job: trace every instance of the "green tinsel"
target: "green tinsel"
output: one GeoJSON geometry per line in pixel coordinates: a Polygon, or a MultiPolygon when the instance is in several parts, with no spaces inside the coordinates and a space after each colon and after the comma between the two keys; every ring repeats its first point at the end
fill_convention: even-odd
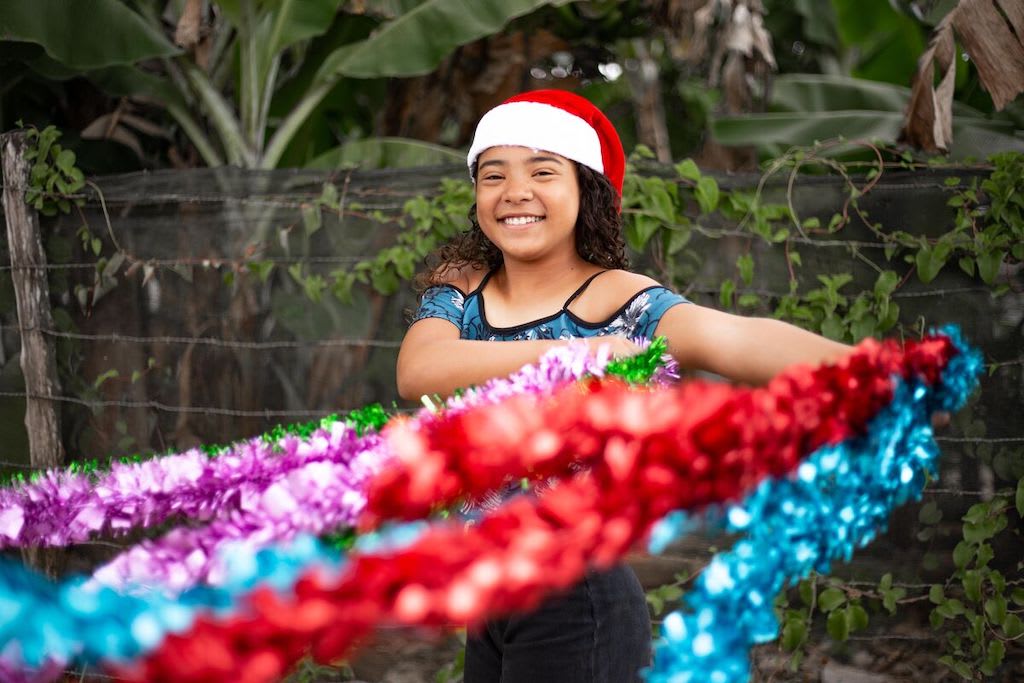
{"type": "Polygon", "coordinates": [[[611,361],[606,368],[606,374],[618,377],[632,385],[649,383],[656,370],[664,365],[663,357],[667,351],[667,338],[660,336],[655,338],[647,348],[637,355],[617,360],[611,361]]]}
{"type": "MultiPolygon", "coordinates": [[[[656,337],[645,350],[634,356],[610,362],[606,368],[606,375],[617,377],[634,386],[649,382],[655,371],[664,364],[662,357],[667,352],[667,340],[663,337],[656,337]]],[[[379,431],[393,416],[377,402],[364,407],[350,411],[344,418],[345,423],[356,431],[360,436],[370,431],[379,431]]],[[[260,437],[265,443],[276,444],[289,436],[306,439],[319,429],[328,427],[340,419],[335,413],[321,419],[299,424],[277,425],[260,437]]],[[[139,455],[135,454],[111,459],[101,465],[97,459],[73,461],[65,467],[69,473],[96,476],[106,471],[112,463],[131,464],[162,456],[166,454],[139,455]]],[[[27,475],[17,472],[0,476],[0,486],[18,486],[39,481],[44,475],[44,471],[34,471],[27,475]]],[[[210,457],[217,457],[231,448],[232,444],[200,445],[200,449],[210,457]]],[[[444,403],[438,398],[439,405],[444,403]]]]}
{"type": "Polygon", "coordinates": [[[345,418],[345,422],[356,431],[357,434],[361,436],[368,431],[378,431],[393,417],[378,402],[364,407],[350,411],[345,418]]]}

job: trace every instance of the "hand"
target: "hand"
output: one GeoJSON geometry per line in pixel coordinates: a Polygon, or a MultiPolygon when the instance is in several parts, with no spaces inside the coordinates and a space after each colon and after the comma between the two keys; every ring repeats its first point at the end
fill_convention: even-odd
{"type": "Polygon", "coordinates": [[[585,340],[592,355],[596,355],[601,347],[605,347],[613,359],[623,358],[635,355],[642,351],[641,347],[624,336],[614,335],[590,337],[585,340]]]}

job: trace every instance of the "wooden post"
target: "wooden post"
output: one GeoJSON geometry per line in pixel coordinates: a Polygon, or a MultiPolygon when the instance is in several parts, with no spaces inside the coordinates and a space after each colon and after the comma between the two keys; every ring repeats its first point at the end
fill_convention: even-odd
{"type": "MultiPolygon", "coordinates": [[[[51,468],[63,466],[64,452],[60,436],[59,406],[52,398],[60,395],[54,344],[42,331],[55,329],[50,307],[45,255],[37,212],[25,203],[24,197],[30,175],[30,163],[24,158],[29,139],[23,131],[0,135],[0,153],[3,169],[3,204],[21,338],[21,365],[27,394],[25,423],[27,428],[31,465],[40,468],[51,468]]],[[[60,573],[62,554],[55,550],[28,548],[22,552],[26,562],[53,577],[60,573]]]]}

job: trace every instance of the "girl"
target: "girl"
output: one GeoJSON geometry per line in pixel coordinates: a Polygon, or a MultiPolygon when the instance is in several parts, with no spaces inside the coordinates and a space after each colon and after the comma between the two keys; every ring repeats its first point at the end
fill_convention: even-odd
{"type": "MultiPolygon", "coordinates": [[[[398,393],[410,400],[425,394],[443,394],[510,373],[537,359],[548,349],[579,337],[592,347],[609,346],[615,356],[631,355],[639,349],[630,339],[666,336],[669,350],[683,368],[703,369],[743,383],[763,383],[790,364],[833,361],[849,348],[776,320],[738,317],[693,304],[649,278],[627,270],[620,210],[625,157],[617,133],[608,119],[587,100],[564,91],[542,90],[516,96],[488,112],[480,121],[468,157],[477,202],[470,212],[471,230],[438,251],[438,264],[419,278],[427,288],[400,349],[397,368],[398,393]]],[[[533,614],[494,621],[466,644],[465,676],[466,683],[618,683],[638,680],[638,671],[648,663],[651,629],[642,589],[632,572],[625,565],[606,572],[591,572],[567,594],[549,601],[533,614]]]]}

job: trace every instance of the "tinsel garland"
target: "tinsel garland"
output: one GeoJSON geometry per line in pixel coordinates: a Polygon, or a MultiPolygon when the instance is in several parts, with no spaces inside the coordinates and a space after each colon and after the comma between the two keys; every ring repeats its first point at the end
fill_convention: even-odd
{"type": "MultiPolygon", "coordinates": [[[[111,529],[122,531],[159,524],[174,516],[213,521],[204,526],[175,529],[159,539],[138,544],[98,570],[93,578],[105,585],[178,591],[200,582],[219,583],[222,572],[216,553],[225,543],[243,539],[255,548],[295,537],[299,533],[323,534],[351,524],[362,509],[364,481],[383,458],[370,427],[384,423],[386,416],[379,407],[364,419],[352,414],[357,434],[338,421],[318,430],[310,424],[301,440],[287,430],[222,449],[213,461],[201,450],[139,462],[115,463],[105,475],[92,471],[50,471],[32,483],[0,491],[0,540],[12,545],[62,545],[87,539],[94,533],[111,529]]],[[[453,412],[525,392],[541,394],[588,375],[600,376],[607,370],[634,382],[673,378],[673,364],[664,361],[665,340],[659,340],[638,357],[611,362],[605,352],[593,357],[583,345],[560,347],[508,377],[496,379],[450,400],[445,412],[453,412]]],[[[424,409],[418,419],[431,419],[432,413],[424,409]]]]}
{"type": "MultiPolygon", "coordinates": [[[[0,593],[6,606],[5,615],[11,618],[0,623],[0,630],[7,645],[2,649],[10,664],[45,664],[41,653],[53,655],[59,660],[73,657],[92,662],[98,657],[114,661],[147,649],[167,631],[180,629],[191,621],[195,611],[188,605],[208,603],[220,606],[218,613],[224,618],[237,613],[237,593],[244,589],[236,571],[227,571],[228,588],[218,591],[207,589],[187,592],[179,601],[143,601],[109,592],[82,592],[74,586],[63,585],[57,598],[45,590],[25,590],[24,582],[11,584],[9,575],[18,576],[17,570],[13,569],[0,576],[7,585],[0,593]]],[[[306,575],[295,584],[295,597],[289,592],[278,597],[268,588],[261,589],[242,604],[256,609],[257,617],[272,617],[268,622],[251,624],[255,630],[236,635],[240,640],[225,639],[223,631],[211,626],[212,634],[193,642],[193,651],[209,664],[216,659],[240,676],[226,675],[233,680],[266,680],[295,654],[289,647],[298,647],[300,655],[310,641],[288,637],[278,641],[278,624],[283,614],[300,620],[293,623],[281,625],[285,631],[299,629],[308,639],[315,630],[310,631],[310,624],[324,617],[325,612],[334,613],[337,606],[324,599],[345,586],[345,579],[339,580],[321,572],[306,575]],[[269,649],[237,652],[232,647],[258,646],[265,639],[276,644],[269,649]],[[285,609],[275,620],[273,614],[278,607],[285,609]]],[[[593,561],[599,565],[612,561],[601,552],[602,548],[613,555],[617,548],[628,542],[619,538],[624,532],[623,520],[615,518],[602,527],[599,519],[578,512],[581,508],[572,500],[574,487],[594,481],[598,476],[622,476],[629,468],[631,455],[626,438],[613,438],[609,440],[608,456],[592,467],[592,474],[571,481],[553,492],[568,492],[570,496],[548,494],[543,499],[555,501],[551,513],[560,513],[562,518],[571,516],[598,546],[593,557],[585,557],[590,551],[576,550],[576,562],[593,561]]],[[[953,354],[952,346],[938,338],[927,342],[901,358],[895,358],[885,349],[867,349],[883,361],[875,364],[875,371],[887,375],[902,363],[909,376],[920,375],[928,382],[935,381],[944,363],[943,354],[953,354]]],[[[370,554],[364,552],[353,561],[367,563],[372,567],[382,563],[383,571],[394,576],[402,573],[396,566],[417,565],[417,556],[404,554],[411,551],[370,554]]],[[[413,571],[401,612],[407,621],[423,610],[423,593],[417,594],[418,579],[413,571]]],[[[721,435],[721,429],[713,429],[714,412],[703,411],[705,419],[704,429],[695,429],[692,441],[724,444],[729,440],[721,435]]],[[[872,373],[850,372],[846,379],[831,388],[853,394],[872,373]]],[[[472,561],[468,566],[476,569],[466,577],[472,587],[474,581],[489,584],[488,571],[494,567],[472,561]]],[[[378,609],[356,594],[354,606],[344,613],[359,622],[367,609],[378,609]]],[[[532,543],[542,541],[537,535],[520,532],[511,533],[511,543],[527,544],[522,549],[529,554],[532,543]]],[[[807,404],[799,401],[781,401],[799,420],[803,419],[807,404]]],[[[465,612],[465,602],[460,612],[458,597],[466,593],[448,590],[452,603],[443,608],[455,611],[444,618],[465,612]]],[[[632,410],[612,410],[621,423],[643,422],[632,410]]],[[[526,505],[523,518],[529,520],[540,507],[530,507],[529,501],[520,500],[511,502],[510,509],[526,505]]],[[[506,609],[518,609],[530,604],[528,599],[520,603],[519,598],[540,599],[533,592],[516,597],[506,609]]],[[[509,532],[500,526],[501,515],[483,520],[479,528],[497,525],[496,536],[509,532]]],[[[333,556],[320,550],[307,555],[303,561],[311,562],[318,558],[330,565],[333,556]]],[[[249,582],[275,575],[264,567],[249,571],[249,582]]],[[[652,469],[642,481],[660,482],[664,472],[663,467],[652,469]]],[[[292,572],[272,584],[277,591],[286,588],[297,572],[292,572]]],[[[173,668],[189,670],[196,663],[187,657],[180,663],[166,662],[173,668]]],[[[342,641],[350,636],[333,630],[325,635],[344,638],[335,641],[334,647],[346,645],[342,641]]],[[[645,453],[660,453],[664,444],[655,439],[645,453]]],[[[515,578],[515,568],[524,568],[513,560],[504,578],[515,578]]],[[[560,580],[566,586],[574,580],[563,566],[560,580]]],[[[724,474],[736,465],[727,456],[722,462],[724,474]]],[[[376,572],[364,576],[372,594],[376,572]]],[[[463,536],[452,537],[454,553],[463,543],[463,536]]],[[[758,449],[763,446],[738,443],[734,446],[741,451],[750,448],[758,449]]],[[[431,609],[442,609],[426,601],[428,609],[420,619],[429,619],[431,609]]],[[[861,412],[851,403],[847,417],[857,417],[861,412]]],[[[260,555],[273,564],[276,553],[265,552],[260,555]]],[[[703,486],[705,496],[715,494],[715,486],[703,486]]],[[[544,566],[538,566],[543,580],[551,583],[544,566]]],[[[330,651],[330,643],[320,639],[321,652],[330,651]]],[[[762,417],[772,423],[776,419],[767,410],[762,417]]],[[[572,544],[555,544],[559,549],[566,548],[573,554],[572,544]]],[[[762,410],[773,407],[779,402],[768,402],[761,405],[762,410]]],[[[607,406],[593,413],[599,416],[609,411],[607,406]]],[[[430,560],[423,563],[428,570],[437,565],[430,560]]],[[[855,353],[847,364],[856,367],[855,353]]],[[[620,408],[638,407],[626,401],[620,408]]],[[[595,395],[606,390],[595,385],[595,395]]],[[[544,524],[550,524],[553,518],[538,520],[544,524]]],[[[817,436],[828,433],[827,428],[816,432],[817,436]]],[[[340,622],[342,630],[352,622],[340,622]]],[[[606,396],[611,396],[615,389],[608,388],[606,396]]],[[[4,672],[16,671],[8,665],[4,672]]],[[[443,527],[435,533],[448,533],[443,527]]],[[[672,503],[667,497],[661,505],[672,503]]],[[[581,489],[576,494],[585,494],[587,490],[581,489]]],[[[541,591],[527,586],[524,590],[541,591]]],[[[249,557],[244,553],[237,553],[239,557],[249,557]]],[[[499,558],[503,551],[495,549],[499,558]]]]}
{"type": "MultiPolygon", "coordinates": [[[[920,496],[928,477],[937,478],[939,451],[932,432],[930,417],[936,411],[950,412],[960,409],[974,388],[983,365],[981,354],[968,348],[954,328],[943,329],[960,351],[945,369],[939,391],[930,391],[927,385],[914,379],[900,384],[893,399],[873,421],[867,434],[820,450],[799,467],[796,477],[765,480],[752,495],[726,512],[727,532],[743,534],[730,550],[714,557],[685,597],[686,610],[670,613],[663,622],[662,638],[656,642],[654,664],[647,678],[650,683],[744,683],[749,680],[749,651],[751,646],[777,639],[779,626],[772,600],[777,593],[813,572],[827,573],[832,562],[849,560],[855,549],[869,544],[886,526],[893,509],[920,496]]],[[[662,528],[661,544],[689,530],[686,520],[677,516],[673,529],[662,528]]]]}
{"type": "MultiPolygon", "coordinates": [[[[149,520],[172,492],[190,489],[193,511],[210,476],[235,471],[226,483],[237,493],[241,485],[249,485],[243,496],[223,492],[204,509],[215,509],[218,502],[231,498],[236,503],[208,526],[175,530],[162,539],[134,547],[97,572],[91,582],[71,581],[52,589],[46,582],[11,565],[0,576],[0,599],[11,594],[7,620],[0,618],[0,647],[9,659],[0,659],[0,678],[14,680],[20,672],[46,680],[45,672],[74,658],[90,663],[105,655],[96,642],[108,643],[106,658],[125,659],[162,637],[164,630],[187,626],[195,611],[181,605],[230,604],[242,581],[224,566],[231,558],[248,557],[262,545],[291,538],[302,531],[320,533],[352,521],[364,503],[363,480],[386,458],[372,429],[387,420],[379,406],[348,415],[354,429],[337,421],[289,428],[221,451],[215,462],[199,451],[141,462],[115,463],[107,474],[88,469],[71,472],[50,472],[28,485],[4,491],[6,504],[35,513],[73,501],[88,500],[88,486],[106,488],[93,497],[92,523],[70,530],[64,540],[86,536],[90,530],[109,528],[108,514],[117,514],[123,528],[139,520],[118,505],[148,500],[149,520]],[[160,593],[142,600],[100,589],[97,584],[108,583],[138,591],[148,583],[160,593]],[[222,585],[223,591],[189,591],[178,604],[163,595],[187,588],[199,580],[222,585]],[[150,491],[123,491],[123,485],[148,482],[150,491]],[[26,614],[37,615],[28,623],[19,618],[26,614]],[[106,510],[94,501],[108,500],[106,510]]],[[[593,357],[582,344],[553,349],[539,360],[506,378],[494,380],[452,399],[451,414],[526,392],[542,395],[585,376],[609,373],[634,383],[675,379],[674,363],[666,359],[664,340],[658,340],[636,356],[612,362],[604,351],[593,357]]],[[[53,530],[38,520],[30,527],[17,529],[20,540],[40,529],[53,530]]],[[[439,420],[433,409],[423,409],[415,420],[439,420]]],[[[58,519],[63,510],[51,510],[50,519],[58,519]]],[[[285,554],[284,566],[294,565],[285,554]]]]}
{"type": "MultiPolygon", "coordinates": [[[[922,383],[925,397],[956,350],[948,338],[931,338],[901,350],[894,344],[866,343],[833,367],[789,369],[763,389],[734,389],[720,385],[691,383],[675,391],[632,392],[614,384],[592,383],[586,391],[567,389],[540,406],[514,397],[498,409],[482,408],[439,422],[436,431],[393,424],[384,434],[400,457],[428,474],[397,486],[414,495],[413,514],[427,497],[494,481],[491,475],[466,478],[466,487],[434,486],[447,478],[431,457],[449,463],[467,448],[480,456],[480,467],[516,471],[563,459],[569,452],[591,466],[586,474],[562,483],[541,497],[513,499],[465,531],[449,526],[433,526],[410,546],[398,552],[354,555],[338,581],[311,574],[297,582],[293,596],[256,592],[248,602],[248,612],[229,619],[201,619],[186,634],[170,636],[160,648],[125,673],[143,680],[273,680],[311,646],[314,657],[328,662],[344,655],[356,640],[378,624],[477,624],[492,615],[533,608],[548,592],[574,584],[588,566],[606,567],[621,557],[661,515],[676,507],[691,509],[731,499],[763,478],[789,472],[814,448],[858,436],[894,395],[894,373],[922,383]],[[542,438],[509,443],[509,436],[543,424],[552,430],[542,438]]],[[[406,511],[394,495],[382,506],[373,498],[369,506],[387,516],[402,516],[406,511]]],[[[929,415],[914,413],[908,420],[927,421],[929,415]]]]}
{"type": "Polygon", "coordinates": [[[212,458],[199,449],[136,463],[116,463],[108,472],[96,475],[52,470],[33,483],[0,491],[0,547],[61,546],[84,541],[101,532],[120,532],[162,524],[174,517],[203,521],[211,519],[229,509],[241,509],[262,495],[266,488],[295,469],[316,462],[348,463],[356,454],[375,448],[376,434],[361,437],[342,423],[335,423],[328,439],[322,434],[307,443],[291,436],[276,445],[257,438],[236,444],[227,452],[212,458]]]}

